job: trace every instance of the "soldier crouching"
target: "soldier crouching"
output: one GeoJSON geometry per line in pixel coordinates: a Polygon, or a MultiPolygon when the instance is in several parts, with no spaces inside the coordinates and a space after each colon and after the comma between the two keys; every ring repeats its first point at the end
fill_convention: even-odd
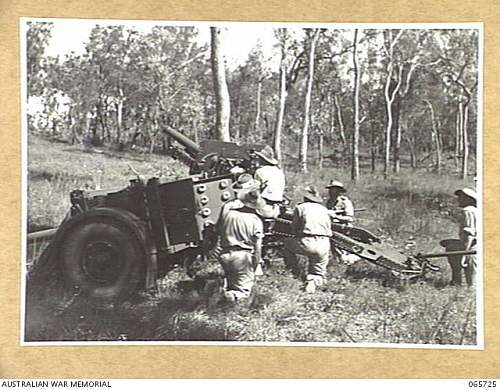
{"type": "Polygon", "coordinates": [[[236,302],[249,298],[255,281],[255,271],[261,259],[263,233],[264,227],[261,219],[255,212],[265,207],[265,202],[260,196],[258,188],[251,188],[238,193],[238,198],[242,203],[244,207],[227,210],[221,222],[220,229],[220,239],[221,250],[219,261],[223,268],[226,276],[227,286],[224,295],[225,301],[236,302]]]}
{"type": "Polygon", "coordinates": [[[325,188],[328,190],[329,196],[326,206],[333,221],[337,223],[341,223],[350,226],[354,219],[354,207],[352,201],[348,198],[346,194],[347,190],[341,182],[335,180],[331,180],[329,184],[325,188]]]}
{"type": "Polygon", "coordinates": [[[331,222],[326,209],[322,204],[323,200],[316,189],[312,186],[308,186],[302,191],[303,199],[303,203],[297,205],[294,211],[292,226],[292,232],[296,237],[285,240],[284,245],[284,258],[286,266],[292,269],[293,274],[298,274],[298,260],[297,255],[303,255],[308,257],[308,272],[306,278],[306,282],[305,291],[311,293],[315,292],[316,288],[324,283],[326,275],[327,266],[329,261],[331,229],[331,222]]]}

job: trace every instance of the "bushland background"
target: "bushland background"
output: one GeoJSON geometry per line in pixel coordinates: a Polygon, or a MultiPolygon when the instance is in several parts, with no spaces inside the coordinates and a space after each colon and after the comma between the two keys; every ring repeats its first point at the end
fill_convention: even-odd
{"type": "MultiPolygon", "coordinates": [[[[28,128],[31,132],[66,140],[72,144],[83,142],[96,146],[107,145],[121,151],[140,148],[153,152],[167,149],[171,140],[161,129],[174,128],[196,141],[208,138],[271,144],[284,165],[299,165],[302,172],[323,167],[329,161],[335,166],[350,166],[352,180],[360,178],[360,159],[364,158],[371,172],[398,173],[403,165],[414,169],[431,167],[437,174],[451,159],[464,180],[476,167],[468,168],[476,150],[478,71],[478,29],[427,29],[327,28],[271,27],[267,25],[189,26],[96,24],[83,42],[75,42],[75,50],[60,56],[53,46],[62,40],[51,42],[52,22],[27,22],[27,49],[28,128]],[[238,36],[242,40],[253,33],[258,37],[246,53],[239,53],[238,61],[227,64],[225,52],[235,52],[238,36]],[[50,44],[52,55],[44,54],[50,44]]],[[[81,30],[78,20],[63,26],[69,37],[76,30],[81,30]]]]}
{"type": "MultiPolygon", "coordinates": [[[[187,174],[185,166],[167,156],[172,141],[161,129],[174,128],[197,142],[206,138],[272,144],[287,173],[287,191],[293,198],[300,184],[312,183],[321,188],[332,178],[344,180],[356,205],[367,208],[356,221],[404,251],[440,251],[438,240],[457,236],[454,190],[465,185],[474,186],[477,128],[478,54],[478,30],[287,28],[269,28],[270,49],[258,41],[241,63],[228,65],[224,59],[224,36],[231,33],[231,27],[153,26],[147,31],[131,26],[101,23],[90,30],[83,54],[72,53],[56,57],[45,54],[54,24],[50,22],[27,22],[28,149],[28,231],[57,225],[68,210],[71,189],[123,187],[137,172],[146,177],[156,175],[177,179],[187,174]],[[202,29],[210,30],[210,42],[203,43],[202,29]]],[[[209,291],[199,289],[178,269],[163,279],[159,293],[110,307],[97,307],[81,298],[64,297],[57,285],[30,287],[27,308],[26,339],[32,341],[194,340],[375,342],[425,344],[477,344],[475,289],[448,287],[449,269],[443,258],[442,271],[416,283],[403,285],[394,281],[390,274],[363,261],[350,267],[331,261],[329,284],[314,296],[302,294],[300,281],[289,276],[278,259],[258,282],[257,292],[250,306],[229,310],[212,305],[209,291]]],[[[30,250],[29,266],[44,246],[30,250]]],[[[248,35],[258,26],[247,25],[248,35]]]]}

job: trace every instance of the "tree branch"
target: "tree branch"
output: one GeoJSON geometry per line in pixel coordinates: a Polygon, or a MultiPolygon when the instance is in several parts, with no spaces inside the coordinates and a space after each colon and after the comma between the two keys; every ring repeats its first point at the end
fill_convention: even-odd
{"type": "Polygon", "coordinates": [[[192,62],[204,55],[210,50],[206,49],[204,50],[203,50],[192,57],[186,60],[174,68],[172,71],[165,75],[165,77],[169,77],[173,75],[174,73],[188,65],[192,62]]]}
{"type": "MultiPolygon", "coordinates": [[[[404,30],[401,29],[396,36],[392,41],[390,45],[390,47],[391,51],[392,51],[394,47],[397,42],[401,37],[404,31],[404,30]]],[[[392,33],[391,36],[392,38],[392,33]]]]}
{"type": "Polygon", "coordinates": [[[354,45],[349,45],[347,46],[339,52],[335,53],[331,53],[333,54],[329,56],[324,56],[320,58],[322,59],[330,59],[330,60],[334,58],[342,55],[347,53],[352,49],[354,45]]]}

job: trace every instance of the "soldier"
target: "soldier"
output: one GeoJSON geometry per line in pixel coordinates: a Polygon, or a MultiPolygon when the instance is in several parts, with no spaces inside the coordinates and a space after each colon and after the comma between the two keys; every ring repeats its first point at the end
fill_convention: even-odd
{"type": "Polygon", "coordinates": [[[315,292],[316,288],[324,283],[326,274],[326,270],[329,260],[331,229],[331,222],[326,209],[323,205],[323,200],[314,186],[308,186],[302,191],[303,199],[303,203],[297,205],[294,211],[292,226],[292,232],[296,237],[285,240],[284,247],[284,254],[285,264],[297,275],[297,255],[304,255],[308,257],[309,262],[305,290],[310,293],[315,292]]]}
{"type": "Polygon", "coordinates": [[[234,199],[228,201],[222,205],[217,223],[215,232],[217,235],[217,244],[211,251],[210,258],[218,258],[222,250],[220,243],[221,231],[222,223],[224,219],[227,215],[230,210],[235,209],[239,209],[245,206],[238,196],[240,191],[247,190],[258,186],[253,178],[250,174],[245,173],[241,174],[231,187],[236,195],[234,199]]]}
{"type": "MultiPolygon", "coordinates": [[[[354,207],[352,201],[345,195],[346,190],[343,184],[339,181],[331,180],[329,184],[324,188],[328,189],[329,194],[329,198],[327,202],[328,213],[334,223],[344,224],[348,226],[351,226],[354,219],[354,207]]],[[[333,246],[332,251],[335,257],[345,264],[352,264],[361,259],[360,257],[354,254],[349,253],[333,246]]]]}
{"type": "Polygon", "coordinates": [[[262,190],[262,196],[268,205],[264,211],[265,217],[272,218],[276,218],[279,214],[280,210],[279,207],[284,198],[285,180],[285,176],[283,171],[279,166],[278,160],[274,156],[274,151],[268,144],[260,151],[254,152],[257,157],[254,162],[256,167],[254,175],[255,180],[260,183],[262,190]]]}
{"type": "Polygon", "coordinates": [[[230,209],[235,209],[243,207],[243,204],[237,195],[240,191],[255,187],[258,185],[251,175],[247,173],[242,173],[244,174],[239,175],[236,181],[233,183],[232,188],[236,195],[235,198],[225,203],[222,207],[222,213],[224,213],[230,209]]]}
{"type": "MultiPolygon", "coordinates": [[[[477,233],[476,227],[477,199],[477,195],[475,191],[469,188],[465,188],[455,191],[459,205],[462,209],[462,213],[459,222],[459,239],[463,250],[475,250],[477,233]]],[[[466,282],[469,287],[473,285],[474,281],[474,274],[476,263],[476,255],[466,255],[459,258],[461,262],[456,261],[459,259],[449,260],[452,271],[452,284],[460,286],[462,279],[461,273],[464,269],[465,278],[466,282]]]]}
{"type": "Polygon", "coordinates": [[[354,219],[354,209],[352,201],[346,196],[346,190],[343,184],[339,181],[331,180],[329,184],[325,187],[329,192],[329,198],[326,206],[329,211],[329,214],[332,218],[334,222],[348,224],[346,225],[351,225],[354,219]]]}
{"type": "Polygon", "coordinates": [[[236,209],[229,209],[224,215],[220,225],[220,239],[221,253],[219,259],[226,275],[227,287],[224,296],[227,302],[236,302],[249,298],[255,279],[255,270],[260,262],[261,258],[263,231],[263,222],[255,212],[265,207],[265,202],[261,197],[258,188],[254,187],[238,192],[238,198],[244,206],[236,209]]]}

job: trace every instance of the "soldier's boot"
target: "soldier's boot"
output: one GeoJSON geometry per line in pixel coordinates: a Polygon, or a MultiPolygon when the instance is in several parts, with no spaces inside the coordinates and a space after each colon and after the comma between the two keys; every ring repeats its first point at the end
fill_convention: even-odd
{"type": "Polygon", "coordinates": [[[316,284],[314,280],[309,280],[306,282],[305,291],[307,293],[314,293],[316,290],[316,284]]]}

